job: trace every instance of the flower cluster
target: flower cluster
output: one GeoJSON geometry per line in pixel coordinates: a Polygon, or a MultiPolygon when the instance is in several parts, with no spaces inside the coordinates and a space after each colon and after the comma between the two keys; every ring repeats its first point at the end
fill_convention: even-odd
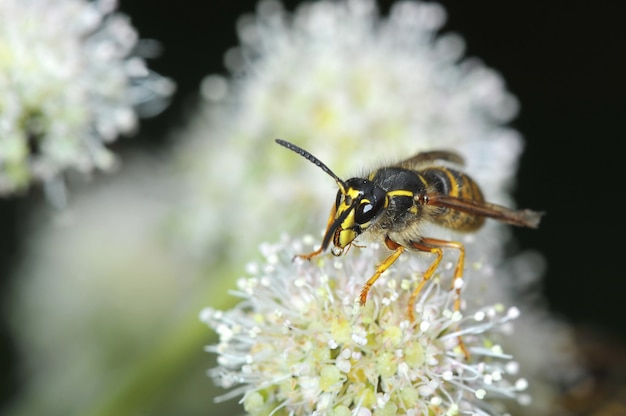
{"type": "MultiPolygon", "coordinates": [[[[416,305],[416,318],[413,323],[408,319],[407,306],[412,287],[428,265],[428,259],[414,255],[406,255],[374,285],[367,303],[361,308],[356,301],[363,283],[372,272],[380,253],[373,244],[367,248],[353,248],[349,255],[339,258],[324,256],[311,264],[301,261],[292,262],[293,254],[311,248],[300,241],[285,238],[277,244],[261,246],[263,260],[248,266],[249,277],[240,279],[235,294],[243,300],[234,309],[224,312],[206,308],[200,317],[219,334],[219,343],[207,349],[217,354],[219,366],[209,373],[224,388],[235,388],[224,398],[244,393],[243,404],[248,413],[254,415],[452,415],[469,413],[479,415],[505,413],[507,399],[527,403],[526,380],[518,375],[518,364],[501,346],[500,341],[514,330],[511,321],[519,315],[517,308],[497,304],[480,306],[468,300],[462,312],[454,311],[455,291],[450,290],[451,270],[443,271],[428,283],[416,305]],[[458,346],[460,336],[471,354],[468,361],[458,346]]],[[[483,273],[479,264],[475,264],[464,280],[466,287],[483,273]]]]}
{"type": "Polygon", "coordinates": [[[114,12],[116,4],[115,0],[101,0],[92,2],[84,0],[3,0],[0,4],[0,136],[0,195],[24,190],[33,182],[44,182],[54,199],[63,199],[63,182],[58,180],[63,173],[71,170],[86,172],[96,169],[109,169],[114,165],[115,157],[105,146],[120,135],[133,132],[137,125],[137,115],[155,115],[165,106],[174,88],[173,82],[150,71],[141,57],[134,55],[138,44],[138,37],[127,16],[114,12]]]}

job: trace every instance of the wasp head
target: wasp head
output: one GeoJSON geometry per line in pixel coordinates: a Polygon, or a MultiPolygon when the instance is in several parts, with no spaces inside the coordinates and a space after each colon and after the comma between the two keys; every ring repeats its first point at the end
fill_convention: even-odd
{"type": "Polygon", "coordinates": [[[332,240],[334,246],[331,252],[337,256],[341,255],[346,247],[350,245],[355,238],[362,233],[371,225],[374,218],[380,213],[386,202],[386,192],[370,180],[362,178],[353,178],[346,181],[342,180],[323,163],[309,152],[289,142],[277,139],[277,143],[299,154],[320,168],[335,180],[339,188],[336,199],[322,243],[321,250],[325,250],[332,240]]]}
{"type": "Polygon", "coordinates": [[[326,231],[323,243],[327,245],[330,241],[331,235],[334,246],[332,252],[336,255],[340,255],[345,247],[351,244],[354,239],[366,230],[381,211],[385,205],[386,193],[383,189],[375,185],[372,181],[361,178],[352,178],[345,182],[345,188],[340,188],[337,194],[335,206],[335,220],[331,223],[326,231]]]}

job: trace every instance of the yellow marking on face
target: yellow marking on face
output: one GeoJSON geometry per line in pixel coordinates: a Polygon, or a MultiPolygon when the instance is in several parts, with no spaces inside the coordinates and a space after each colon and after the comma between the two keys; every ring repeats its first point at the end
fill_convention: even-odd
{"type": "Polygon", "coordinates": [[[352,202],[360,196],[361,192],[353,188],[349,188],[343,195],[344,197],[342,202],[338,208],[335,218],[340,217],[342,213],[348,209],[352,208],[352,202]]]}
{"type": "Polygon", "coordinates": [[[352,188],[348,188],[347,190],[343,195],[344,197],[342,202],[338,208],[335,217],[338,218],[348,210],[351,210],[335,232],[333,239],[333,243],[336,247],[343,248],[350,244],[356,237],[357,233],[350,228],[354,226],[355,221],[354,218],[354,209],[353,202],[362,195],[359,190],[352,188]]]}
{"type": "Polygon", "coordinates": [[[339,231],[339,233],[338,238],[336,242],[339,247],[343,248],[347,246],[357,237],[357,233],[354,231],[350,229],[343,229],[339,231]]]}
{"type": "Polygon", "coordinates": [[[340,225],[340,228],[344,230],[350,228],[354,225],[355,222],[354,217],[354,210],[351,210],[350,212],[343,221],[340,225]]]}
{"type": "Polygon", "coordinates": [[[338,216],[346,210],[350,208],[350,211],[346,217],[338,227],[335,231],[333,238],[333,242],[334,246],[342,249],[349,245],[357,236],[357,234],[352,228],[355,222],[354,217],[354,211],[351,206],[345,205],[347,204],[343,204],[338,211],[338,216]]]}
{"type": "Polygon", "coordinates": [[[354,199],[358,197],[361,193],[362,192],[357,189],[353,188],[349,188],[347,191],[347,195],[354,199]]]}

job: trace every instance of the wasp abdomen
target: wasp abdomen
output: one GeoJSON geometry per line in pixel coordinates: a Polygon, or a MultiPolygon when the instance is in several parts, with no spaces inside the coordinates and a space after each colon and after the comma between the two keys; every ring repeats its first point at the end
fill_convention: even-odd
{"type": "MultiPolygon", "coordinates": [[[[440,194],[462,199],[478,202],[483,202],[484,198],[482,193],[476,182],[462,172],[452,169],[444,167],[431,167],[421,171],[420,173],[429,185],[429,189],[440,194]]],[[[441,207],[434,215],[436,222],[448,228],[460,231],[474,231],[481,227],[485,220],[484,216],[479,216],[448,208],[441,207]]]]}

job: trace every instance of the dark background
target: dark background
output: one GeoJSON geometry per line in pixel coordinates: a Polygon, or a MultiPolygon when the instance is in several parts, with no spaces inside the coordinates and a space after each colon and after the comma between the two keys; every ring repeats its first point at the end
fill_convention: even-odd
{"type": "MultiPolygon", "coordinates": [[[[624,273],[623,224],[626,219],[623,200],[623,142],[626,138],[626,33],[623,9],[619,1],[559,1],[537,2],[489,0],[441,0],[448,12],[448,21],[443,30],[459,32],[467,42],[467,55],[478,57],[503,75],[510,91],[521,101],[521,115],[511,124],[525,136],[527,145],[519,173],[516,195],[519,206],[545,210],[547,214],[539,230],[514,230],[522,248],[539,250],[548,259],[548,266],[543,285],[552,310],[579,325],[589,325],[625,339],[624,313],[626,278],[624,273]]],[[[143,121],[139,135],[131,140],[121,140],[113,146],[122,156],[127,150],[141,148],[148,151],[164,144],[167,132],[184,122],[184,109],[193,99],[202,77],[210,73],[225,73],[221,58],[228,47],[236,46],[235,21],[242,13],[254,11],[255,1],[224,2],[192,0],[122,0],[121,10],[130,16],[141,37],[160,40],[164,48],[162,56],[149,62],[150,68],[177,81],[178,90],[171,106],[157,118],[143,121]]],[[[40,190],[34,188],[25,197],[0,199],[0,292],[6,287],[14,261],[21,253],[22,222],[31,206],[43,203],[40,190]]],[[[0,402],[17,392],[16,360],[17,355],[4,322],[0,321],[0,366],[2,373],[0,402]]],[[[292,10],[296,2],[288,1],[285,6],[292,10]]],[[[389,2],[383,2],[382,11],[386,10],[389,2]]]]}

